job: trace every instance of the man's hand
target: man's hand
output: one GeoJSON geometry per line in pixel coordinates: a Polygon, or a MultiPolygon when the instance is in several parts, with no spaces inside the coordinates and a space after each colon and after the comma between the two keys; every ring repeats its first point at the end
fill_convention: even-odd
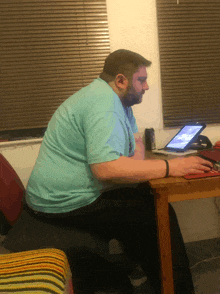
{"type": "Polygon", "coordinates": [[[197,156],[189,156],[191,157],[183,158],[177,158],[169,160],[168,159],[169,167],[169,175],[172,176],[182,176],[188,174],[195,174],[202,173],[210,171],[213,167],[213,164],[209,161],[201,158],[197,156]]]}
{"type": "Polygon", "coordinates": [[[134,135],[136,146],[134,153],[134,154],[131,158],[135,159],[136,160],[144,160],[145,156],[145,146],[144,146],[142,138],[139,133],[135,133],[134,135]]]}

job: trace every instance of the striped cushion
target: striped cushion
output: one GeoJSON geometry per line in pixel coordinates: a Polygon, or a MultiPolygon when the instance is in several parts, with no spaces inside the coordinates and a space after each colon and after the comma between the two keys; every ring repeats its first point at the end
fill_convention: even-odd
{"type": "Polygon", "coordinates": [[[38,249],[40,250],[27,251],[19,253],[13,253],[2,255],[0,257],[0,293],[29,293],[42,294],[46,293],[61,294],[73,294],[71,273],[67,257],[63,251],[56,249],[38,249]]]}

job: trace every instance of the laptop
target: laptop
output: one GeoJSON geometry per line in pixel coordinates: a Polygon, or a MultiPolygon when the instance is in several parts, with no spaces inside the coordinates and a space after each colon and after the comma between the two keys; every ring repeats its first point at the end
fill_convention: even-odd
{"type": "Polygon", "coordinates": [[[203,123],[188,123],[183,126],[175,136],[168,142],[164,148],[151,150],[154,153],[169,155],[184,156],[190,154],[196,153],[199,151],[195,150],[191,150],[189,149],[192,144],[196,141],[200,133],[205,129],[206,125],[203,123]]]}

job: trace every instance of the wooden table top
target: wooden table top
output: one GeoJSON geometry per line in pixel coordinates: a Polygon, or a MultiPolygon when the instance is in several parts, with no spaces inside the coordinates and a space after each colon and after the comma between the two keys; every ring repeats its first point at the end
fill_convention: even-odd
{"type": "MultiPolygon", "coordinates": [[[[192,179],[188,180],[182,177],[172,177],[156,179],[150,180],[149,183],[154,190],[161,195],[168,195],[168,202],[173,202],[187,200],[203,198],[216,197],[220,197],[220,175],[215,177],[211,177],[192,179]]],[[[146,152],[146,158],[153,159],[153,158],[158,159],[171,158],[165,157],[160,155],[158,156],[149,152],[146,152]]]]}

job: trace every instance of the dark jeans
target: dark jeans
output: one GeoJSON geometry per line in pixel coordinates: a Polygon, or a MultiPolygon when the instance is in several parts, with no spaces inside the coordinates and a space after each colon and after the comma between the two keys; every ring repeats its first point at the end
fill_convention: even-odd
{"type": "MultiPolygon", "coordinates": [[[[156,292],[161,294],[160,271],[160,264],[157,241],[157,229],[155,213],[154,198],[148,187],[139,186],[138,188],[123,188],[106,192],[101,195],[96,201],[89,205],[71,212],[58,214],[37,213],[33,216],[41,221],[41,228],[37,230],[43,232],[38,234],[38,247],[43,246],[51,246],[53,242],[50,239],[50,235],[54,234],[56,241],[56,247],[63,249],[62,245],[65,239],[68,256],[71,256],[71,243],[75,240],[71,240],[71,228],[77,228],[99,235],[109,240],[114,238],[122,242],[124,250],[131,261],[142,266],[156,292]],[[53,224],[55,229],[46,228],[47,223],[53,224]],[[46,233],[49,237],[44,238],[46,233]]],[[[171,242],[173,263],[175,292],[179,294],[182,293],[193,293],[193,285],[187,257],[184,244],[174,209],[170,204],[169,209],[171,232],[171,242]]],[[[29,223],[25,239],[19,242],[28,243],[28,239],[34,229],[29,223]]],[[[10,245],[7,246],[10,251],[10,245]]],[[[29,241],[34,242],[33,239],[29,241]]]]}

